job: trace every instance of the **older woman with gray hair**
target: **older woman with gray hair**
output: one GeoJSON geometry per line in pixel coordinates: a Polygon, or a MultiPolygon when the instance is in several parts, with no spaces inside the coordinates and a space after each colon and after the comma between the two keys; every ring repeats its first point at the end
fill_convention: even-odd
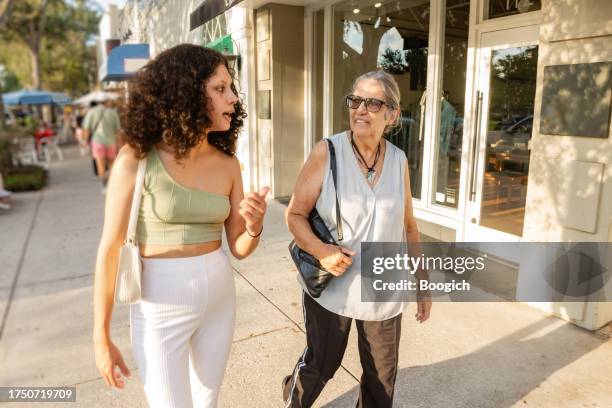
{"type": "MultiPolygon", "coordinates": [[[[301,171],[286,213],[287,224],[299,247],[316,257],[323,267],[335,276],[318,299],[311,298],[305,290],[303,294],[303,309],[308,344],[291,374],[283,379],[283,396],[287,407],[310,407],[341,364],[348,340],[351,323],[355,320],[358,333],[358,346],[363,372],[361,379],[358,407],[392,407],[398,364],[398,354],[402,313],[407,303],[399,301],[373,303],[361,302],[360,242],[402,242],[405,238],[410,243],[419,245],[419,234],[413,214],[407,161],[405,153],[385,139],[384,135],[399,123],[401,114],[399,88],[393,77],[383,71],[371,71],[355,79],[351,93],[346,99],[351,129],[330,137],[335,150],[338,185],[335,187],[330,171],[329,147],[325,140],[317,143],[301,171]],[[309,214],[315,206],[332,234],[336,236],[335,202],[337,186],[339,196],[344,235],[342,246],[326,244],[315,236],[308,221],[309,214]]],[[[429,318],[431,302],[427,297],[419,297],[415,318],[422,323],[429,318]]]]}

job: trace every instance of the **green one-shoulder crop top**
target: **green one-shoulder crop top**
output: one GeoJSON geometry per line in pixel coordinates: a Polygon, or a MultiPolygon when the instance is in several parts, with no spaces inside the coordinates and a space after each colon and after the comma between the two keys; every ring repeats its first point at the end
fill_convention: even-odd
{"type": "Polygon", "coordinates": [[[136,237],[139,242],[155,244],[191,244],[202,243],[221,239],[223,224],[230,212],[230,206],[229,197],[221,194],[207,192],[183,186],[174,181],[164,166],[155,147],[148,154],[143,191],[138,219],[136,237]]]}

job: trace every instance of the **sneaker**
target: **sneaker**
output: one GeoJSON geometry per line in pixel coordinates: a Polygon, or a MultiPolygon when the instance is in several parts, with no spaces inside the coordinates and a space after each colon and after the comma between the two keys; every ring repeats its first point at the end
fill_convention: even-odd
{"type": "Polygon", "coordinates": [[[11,208],[10,204],[2,202],[0,202],[0,210],[10,210],[11,208]]]}

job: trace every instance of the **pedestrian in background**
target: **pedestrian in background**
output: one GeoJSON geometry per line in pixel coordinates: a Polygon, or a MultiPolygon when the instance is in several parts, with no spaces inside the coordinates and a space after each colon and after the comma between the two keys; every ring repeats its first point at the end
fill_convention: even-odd
{"type": "Polygon", "coordinates": [[[142,68],[130,84],[130,93],[125,112],[126,145],[122,149],[112,170],[106,201],[104,228],[96,262],[94,305],[94,341],[97,367],[107,384],[120,388],[124,386],[123,376],[130,374],[118,349],[111,340],[110,328],[119,250],[126,237],[130,208],[135,182],[139,161],[146,157],[146,169],[136,235],[142,258],[142,299],[130,309],[132,347],[149,405],[153,407],[216,407],[233,335],[235,316],[235,290],[231,265],[221,246],[221,232],[225,228],[228,248],[235,257],[241,259],[252,253],[258,245],[262,231],[268,187],[244,197],[240,165],[235,155],[237,138],[247,115],[235,87],[227,59],[217,51],[190,44],[183,44],[164,51],[142,68]]]}
{"type": "Polygon", "coordinates": [[[90,150],[89,147],[89,143],[85,137],[84,132],[82,126],[83,119],[84,117],[78,109],[75,116],[74,115],[74,120],[73,124],[75,137],[77,139],[81,156],[84,156],[88,154],[90,150]]]}
{"type": "Polygon", "coordinates": [[[62,142],[68,141],[72,137],[73,133],[72,127],[74,114],[73,112],[73,108],[69,106],[65,106],[63,110],[61,125],[61,129],[60,138],[62,142]]]}
{"type": "MultiPolygon", "coordinates": [[[[331,176],[327,141],[323,140],[315,145],[298,178],[286,214],[287,224],[299,247],[315,256],[324,268],[335,275],[317,300],[303,292],[303,306],[307,346],[291,374],[283,379],[283,397],[287,407],[311,407],[327,382],[331,379],[341,363],[347,345],[352,319],[356,323],[359,353],[363,371],[357,407],[392,408],[397,369],[402,313],[407,304],[400,299],[383,302],[361,302],[361,242],[402,242],[406,239],[412,245],[419,246],[419,234],[412,210],[412,199],[406,155],[403,151],[385,139],[384,135],[400,122],[400,91],[393,77],[383,71],[372,71],[357,78],[350,94],[345,99],[350,121],[350,130],[330,137],[335,150],[337,173],[337,186],[331,176]],[[308,222],[309,214],[315,206],[333,236],[337,235],[336,218],[336,189],[338,193],[344,234],[342,247],[324,243],[315,236],[308,222]]],[[[432,302],[425,296],[419,296],[416,320],[422,323],[428,319],[432,302]]]]}
{"type": "Polygon", "coordinates": [[[88,111],[83,120],[83,138],[89,141],[93,158],[96,164],[97,174],[102,184],[102,192],[105,193],[109,174],[118,151],[118,135],[120,128],[120,121],[117,111],[112,106],[112,102],[109,98],[94,106],[88,111]]]}

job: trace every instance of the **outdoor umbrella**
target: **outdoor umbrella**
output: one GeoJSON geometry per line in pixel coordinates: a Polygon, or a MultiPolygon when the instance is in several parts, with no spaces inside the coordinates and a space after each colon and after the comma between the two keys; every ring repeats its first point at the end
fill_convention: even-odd
{"type": "Polygon", "coordinates": [[[71,102],[68,96],[61,93],[36,90],[21,90],[2,95],[4,105],[32,105],[55,104],[63,105],[71,102]]]}
{"type": "Polygon", "coordinates": [[[109,99],[116,100],[119,96],[118,94],[110,92],[102,91],[93,91],[89,93],[80,97],[72,102],[75,105],[85,106],[83,107],[89,106],[92,101],[101,102],[109,99]]]}

